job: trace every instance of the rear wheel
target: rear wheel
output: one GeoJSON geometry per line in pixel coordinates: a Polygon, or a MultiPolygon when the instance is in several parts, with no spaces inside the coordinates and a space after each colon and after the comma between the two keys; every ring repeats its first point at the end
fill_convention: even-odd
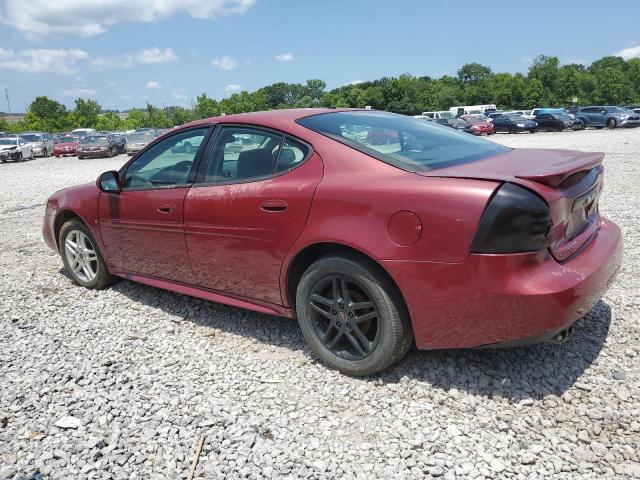
{"type": "Polygon", "coordinates": [[[413,337],[408,313],[401,297],[394,284],[382,273],[372,265],[350,256],[326,256],[313,263],[303,275],[297,289],[296,302],[296,311],[303,334],[312,351],[325,363],[343,373],[356,376],[370,375],[382,371],[403,358],[412,343],[413,337]]]}
{"type": "Polygon", "coordinates": [[[607,120],[607,128],[612,129],[616,128],[617,124],[616,120],[612,118],[611,118],[607,120]]]}
{"type": "Polygon", "coordinates": [[[65,223],[60,230],[59,239],[60,252],[65,266],[72,279],[78,284],[90,289],[104,289],[117,281],[117,277],[110,274],[94,239],[87,227],[81,221],[74,219],[65,223]]]}
{"type": "Polygon", "coordinates": [[[24,153],[20,152],[17,159],[17,162],[23,162],[24,160],[23,154],[24,153]]]}

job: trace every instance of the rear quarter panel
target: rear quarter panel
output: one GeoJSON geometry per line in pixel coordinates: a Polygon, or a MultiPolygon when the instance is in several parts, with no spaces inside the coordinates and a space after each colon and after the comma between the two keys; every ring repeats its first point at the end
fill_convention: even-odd
{"type": "Polygon", "coordinates": [[[423,177],[392,166],[323,137],[314,141],[314,147],[322,157],[325,167],[325,174],[316,191],[304,231],[286,258],[283,271],[287,273],[289,264],[296,254],[306,247],[317,243],[332,242],[349,246],[366,254],[377,261],[402,260],[455,263],[464,261],[469,255],[470,245],[485,207],[499,182],[466,179],[423,177]],[[390,236],[388,225],[393,215],[402,211],[411,211],[420,219],[422,230],[419,239],[412,245],[404,246],[396,244],[390,236]]]}

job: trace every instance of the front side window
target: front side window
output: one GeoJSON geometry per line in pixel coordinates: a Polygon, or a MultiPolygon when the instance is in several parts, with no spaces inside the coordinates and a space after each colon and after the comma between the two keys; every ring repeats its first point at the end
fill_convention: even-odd
{"type": "Polygon", "coordinates": [[[420,171],[437,169],[471,162],[511,150],[492,142],[481,139],[453,129],[448,129],[426,122],[402,115],[375,111],[348,111],[313,115],[298,120],[299,124],[380,160],[409,171],[420,171]]]}
{"type": "Polygon", "coordinates": [[[245,127],[222,127],[217,137],[207,168],[204,179],[204,183],[226,181],[247,181],[267,177],[273,174],[275,166],[283,139],[283,135],[245,127]]]}
{"type": "Polygon", "coordinates": [[[169,136],[156,144],[136,158],[127,168],[123,182],[123,188],[132,189],[162,187],[186,184],[194,160],[199,147],[205,138],[208,127],[185,131],[169,136]]]}
{"type": "Polygon", "coordinates": [[[34,134],[23,134],[22,137],[23,138],[28,142],[41,142],[42,140],[42,135],[34,134]]]}

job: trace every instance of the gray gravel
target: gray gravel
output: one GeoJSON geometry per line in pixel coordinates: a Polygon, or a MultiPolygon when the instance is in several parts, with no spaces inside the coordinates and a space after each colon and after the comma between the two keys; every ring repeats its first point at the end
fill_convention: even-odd
{"type": "Polygon", "coordinates": [[[74,286],[63,271],[61,259],[49,252],[41,237],[40,224],[47,196],[56,189],[94,179],[99,172],[119,166],[126,157],[107,160],[41,159],[20,164],[0,165],[0,399],[0,479],[25,477],[39,471],[47,478],[186,479],[201,434],[206,436],[196,473],[197,478],[518,478],[640,478],[639,280],[640,276],[640,183],[638,175],[640,129],[630,130],[500,135],[493,140],[510,145],[607,151],[606,184],[601,210],[623,227],[627,254],[621,275],[603,300],[578,324],[574,336],[564,345],[489,351],[412,352],[402,364],[375,378],[353,379],[325,368],[311,357],[295,322],[194,299],[126,281],[104,291],[90,291],[74,286]]]}

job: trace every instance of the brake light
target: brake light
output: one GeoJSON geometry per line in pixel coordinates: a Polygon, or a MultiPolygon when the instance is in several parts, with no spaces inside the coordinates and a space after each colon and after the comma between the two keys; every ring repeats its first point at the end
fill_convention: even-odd
{"type": "Polygon", "coordinates": [[[547,238],[551,225],[549,206],[542,198],[530,191],[510,183],[504,183],[493,196],[484,212],[470,250],[475,253],[486,253],[497,254],[530,252],[544,249],[547,245],[547,238]]]}

